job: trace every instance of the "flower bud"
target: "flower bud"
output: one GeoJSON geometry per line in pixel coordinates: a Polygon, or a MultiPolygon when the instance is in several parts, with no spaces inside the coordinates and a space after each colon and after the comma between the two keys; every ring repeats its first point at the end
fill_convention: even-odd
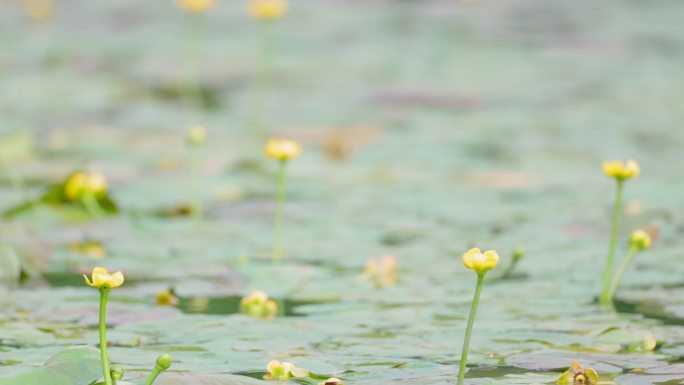
{"type": "Polygon", "coordinates": [[[634,230],[631,235],[630,242],[633,247],[640,251],[648,248],[651,244],[651,238],[649,234],[645,231],[641,230],[634,230]]]}
{"type": "Polygon", "coordinates": [[[463,254],[463,262],[466,267],[480,274],[484,273],[491,269],[495,268],[500,259],[496,251],[492,250],[486,251],[482,253],[479,248],[472,248],[463,254]]]}
{"type": "Polygon", "coordinates": [[[523,248],[521,247],[516,247],[518,248],[514,249],[512,256],[513,263],[516,263],[524,256],[525,252],[523,248]]]}
{"type": "Polygon", "coordinates": [[[172,293],[168,291],[162,291],[158,293],[157,292],[156,300],[156,304],[160,306],[176,306],[179,302],[178,298],[172,293]]]}
{"type": "Polygon", "coordinates": [[[172,358],[167,354],[162,354],[157,358],[156,363],[156,367],[161,371],[167,370],[172,364],[172,358]]]}
{"type": "Polygon", "coordinates": [[[637,162],[631,159],[626,162],[616,161],[607,161],[603,163],[603,171],[607,176],[616,178],[617,180],[622,181],[627,179],[634,178],[638,176],[640,172],[640,168],[637,162]]]}
{"type": "Polygon", "coordinates": [[[198,147],[205,143],[207,135],[205,128],[203,126],[195,125],[190,128],[186,134],[186,140],[187,144],[191,147],[198,147]]]}
{"type": "Polygon", "coordinates": [[[111,377],[115,382],[120,380],[123,377],[124,373],[124,369],[119,365],[114,364],[113,366],[112,364],[110,371],[111,377]]]}
{"type": "Polygon", "coordinates": [[[566,371],[558,378],[557,383],[559,385],[597,385],[599,380],[597,372],[593,369],[589,368],[585,368],[577,362],[573,362],[571,368],[566,371]]]}

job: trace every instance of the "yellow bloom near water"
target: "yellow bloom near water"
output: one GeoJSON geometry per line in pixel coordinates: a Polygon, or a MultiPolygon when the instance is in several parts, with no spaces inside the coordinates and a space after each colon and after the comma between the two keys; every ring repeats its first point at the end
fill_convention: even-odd
{"type": "Polygon", "coordinates": [[[477,272],[479,275],[491,269],[495,268],[498,263],[500,258],[496,251],[492,250],[485,251],[484,253],[478,248],[471,248],[463,254],[463,262],[466,267],[477,272]]]}
{"type": "Polygon", "coordinates": [[[249,295],[241,299],[240,304],[240,308],[241,312],[247,315],[258,318],[272,318],[276,316],[278,312],[278,307],[276,302],[268,297],[268,296],[264,291],[256,290],[249,295]]]}
{"type": "Polygon", "coordinates": [[[206,11],[214,6],[216,1],[214,0],[176,0],[176,4],[177,4],[179,8],[186,12],[191,13],[202,13],[206,11]]]}
{"type": "Polygon", "coordinates": [[[106,268],[102,267],[95,267],[92,272],[90,280],[85,273],[83,276],[87,285],[100,289],[111,289],[116,288],[120,286],[124,283],[124,277],[121,271],[117,272],[111,275],[106,268]]]}
{"type": "Polygon", "coordinates": [[[302,151],[301,146],[297,141],[285,139],[272,138],[267,141],[264,149],[265,153],[268,157],[284,161],[287,160],[299,157],[302,151]]]}
{"type": "Polygon", "coordinates": [[[248,14],[255,19],[268,20],[276,19],[282,17],[287,10],[288,5],[286,0],[249,0],[247,8],[248,14]]]}
{"type": "Polygon", "coordinates": [[[78,201],[86,194],[91,194],[95,196],[105,195],[107,191],[107,179],[103,174],[99,173],[76,172],[68,178],[64,185],[64,194],[66,198],[72,201],[78,201]]]}
{"type": "Polygon", "coordinates": [[[616,178],[617,180],[622,181],[627,179],[634,178],[638,176],[640,172],[640,167],[638,163],[634,160],[631,159],[625,162],[619,161],[607,161],[603,163],[603,171],[607,176],[616,178]]]}
{"type": "Polygon", "coordinates": [[[270,380],[284,381],[294,377],[307,377],[310,373],[305,369],[297,367],[293,364],[288,362],[282,362],[275,360],[268,362],[267,369],[267,373],[264,377],[265,379],[270,380]]]}
{"type": "Polygon", "coordinates": [[[646,231],[642,230],[636,230],[631,233],[630,241],[631,245],[635,247],[639,250],[644,250],[651,246],[651,237],[646,231]]]}

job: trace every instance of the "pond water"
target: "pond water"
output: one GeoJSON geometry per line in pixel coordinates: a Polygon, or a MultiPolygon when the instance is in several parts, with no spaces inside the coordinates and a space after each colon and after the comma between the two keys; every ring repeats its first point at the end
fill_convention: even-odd
{"type": "Polygon", "coordinates": [[[681,24],[684,4],[675,0],[650,2],[584,1],[293,1],[288,16],[274,25],[273,83],[262,122],[270,134],[297,138],[304,146],[303,156],[290,163],[283,263],[270,261],[275,164],[262,156],[262,138],[248,126],[257,35],[253,21],[246,17],[241,2],[224,0],[203,19],[197,51],[188,51],[188,20],[169,2],[101,0],[92,4],[70,1],[56,3],[53,18],[45,23],[29,23],[16,2],[0,15],[0,101],[4,182],[0,187],[2,209],[12,208],[83,166],[105,173],[120,214],[97,221],[62,207],[39,206],[1,222],[2,240],[24,260],[25,280],[0,287],[0,378],[37,366],[67,346],[97,344],[97,292],[83,284],[81,275],[99,264],[124,271],[127,283],[112,293],[109,336],[111,360],[127,368],[127,380],[138,382],[158,354],[167,352],[174,357],[173,371],[242,374],[259,378],[272,358],[292,362],[313,372],[343,378],[347,384],[455,384],[466,319],[476,277],[462,265],[461,254],[471,246],[498,250],[506,267],[516,246],[527,250],[512,279],[499,279],[502,269],[489,272],[472,338],[467,379],[468,384],[540,384],[553,382],[574,359],[598,371],[603,380],[623,384],[676,384],[684,380],[684,266],[680,240],[684,231],[684,183],[679,166],[683,163],[684,37],[681,24]],[[636,158],[643,168],[640,177],[627,183],[618,257],[625,255],[629,231],[647,225],[659,227],[660,237],[651,249],[638,255],[618,294],[617,311],[603,311],[597,304],[610,229],[613,183],[600,172],[602,160],[636,158]],[[210,140],[199,150],[206,215],[201,223],[182,214],[196,191],[182,137],[191,124],[206,125],[210,140]],[[280,302],[284,315],[264,322],[238,313],[239,298],[260,288],[280,302]],[[399,264],[398,283],[380,289],[361,278],[366,260],[394,254],[399,264]],[[187,103],[178,93],[188,68],[196,68],[205,103],[187,103]],[[155,306],[156,293],[172,288],[181,300],[178,307],[155,306]],[[647,332],[660,341],[655,352],[638,349],[647,332]],[[72,247],[81,242],[96,242],[98,250],[72,247]]]}

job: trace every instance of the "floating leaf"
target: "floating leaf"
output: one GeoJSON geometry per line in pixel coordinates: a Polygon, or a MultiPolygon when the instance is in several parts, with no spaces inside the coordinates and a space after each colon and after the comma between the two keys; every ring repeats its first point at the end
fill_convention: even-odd
{"type": "Polygon", "coordinates": [[[61,351],[48,360],[44,365],[39,368],[29,371],[7,379],[0,379],[0,385],[83,385],[88,384],[102,376],[101,372],[100,353],[98,349],[87,347],[76,347],[61,351]]]}

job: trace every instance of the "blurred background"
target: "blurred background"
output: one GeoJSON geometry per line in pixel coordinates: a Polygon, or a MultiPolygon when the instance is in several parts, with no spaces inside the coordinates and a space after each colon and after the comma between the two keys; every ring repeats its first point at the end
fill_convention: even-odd
{"type": "Polygon", "coordinates": [[[598,333],[611,326],[633,325],[640,335],[654,328],[672,344],[663,357],[679,357],[682,335],[656,320],[679,317],[682,266],[678,240],[684,231],[682,192],[684,70],[684,5],[681,1],[443,0],[292,0],[282,18],[267,21],[250,18],[245,1],[219,0],[203,13],[187,13],[172,1],[96,0],[1,0],[0,9],[0,99],[1,206],[7,215],[2,224],[4,280],[12,282],[13,294],[0,299],[5,311],[2,338],[15,344],[0,354],[0,360],[18,360],[7,372],[18,371],[72,343],[94,343],[92,294],[81,282],[80,274],[99,264],[125,270],[127,282],[114,306],[113,360],[134,366],[173,346],[183,369],[258,373],[269,359],[299,352],[305,367],[329,374],[358,367],[350,376],[361,382],[405,380],[412,384],[447,382],[452,369],[473,282],[458,260],[467,247],[497,248],[503,257],[520,245],[528,251],[521,265],[526,277],[519,286],[494,285],[485,296],[473,364],[534,369],[525,358],[507,359],[529,350],[555,358],[549,346],[592,345],[592,338],[576,329],[598,333]],[[627,186],[623,237],[636,227],[655,226],[661,233],[656,255],[642,261],[629,278],[624,319],[585,310],[598,288],[608,234],[613,185],[601,172],[602,160],[638,159],[643,174],[627,186]],[[97,220],[53,202],[15,211],[19,206],[38,200],[79,169],[103,174],[118,214],[97,220]],[[263,155],[263,142],[272,135],[301,141],[304,156],[289,163],[285,264],[270,264],[275,164],[263,155]],[[306,315],[257,326],[240,317],[212,319],[205,314],[234,314],[240,297],[257,288],[287,302],[288,314],[306,315]],[[367,258],[396,254],[401,284],[382,291],[358,280],[367,258]],[[173,288],[181,300],[180,309],[155,308],[155,293],[173,288]],[[196,124],[205,127],[208,140],[198,149],[186,145],[186,133],[196,124]],[[204,216],[199,225],[188,215],[198,190],[204,216]],[[210,334],[192,333],[203,325],[221,325],[210,334]],[[44,333],[46,323],[59,332],[44,333]],[[658,304],[644,310],[638,303],[658,304]],[[246,333],[235,341],[235,329],[246,333]]]}

